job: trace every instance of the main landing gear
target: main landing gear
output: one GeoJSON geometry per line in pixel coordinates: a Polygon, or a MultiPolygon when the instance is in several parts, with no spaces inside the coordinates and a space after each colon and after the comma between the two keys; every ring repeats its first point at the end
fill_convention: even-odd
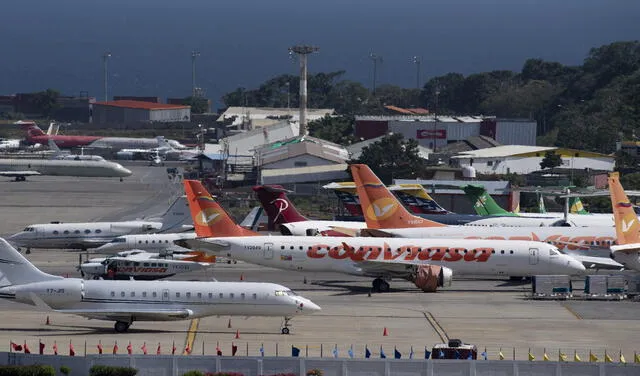
{"type": "Polygon", "coordinates": [[[388,282],[381,278],[375,278],[372,283],[373,291],[376,292],[389,292],[390,288],[390,286],[388,282]]]}
{"type": "Polygon", "coordinates": [[[129,328],[131,324],[132,323],[120,321],[116,321],[115,325],[114,326],[115,331],[119,333],[123,333],[127,331],[129,328]]]}
{"type": "Polygon", "coordinates": [[[284,317],[283,323],[282,325],[281,332],[283,335],[287,335],[290,334],[290,329],[288,328],[292,325],[288,322],[293,318],[289,317],[284,317]]]}

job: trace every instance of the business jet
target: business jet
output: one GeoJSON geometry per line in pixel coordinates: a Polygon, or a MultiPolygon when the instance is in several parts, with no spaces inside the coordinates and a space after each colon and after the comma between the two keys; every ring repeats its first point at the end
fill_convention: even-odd
{"type": "Polygon", "coordinates": [[[281,269],[317,272],[337,272],[353,275],[373,277],[373,290],[382,292],[390,290],[388,280],[395,278],[407,279],[426,292],[433,292],[439,287],[451,285],[452,273],[483,275],[515,275],[528,276],[538,274],[576,274],[585,270],[583,265],[570,257],[560,253],[555,246],[539,242],[450,239],[409,239],[385,238],[261,236],[257,233],[238,226],[210,195],[199,181],[185,180],[184,184],[195,229],[198,238],[192,241],[201,248],[208,246],[215,253],[252,263],[281,269]]]}
{"type": "Polygon", "coordinates": [[[113,239],[109,242],[95,249],[95,253],[106,254],[113,254],[127,250],[136,249],[163,254],[175,252],[191,252],[187,245],[186,240],[194,239],[198,236],[193,232],[186,232],[182,233],[168,233],[140,234],[119,236],[113,239]]]}
{"type": "Polygon", "coordinates": [[[177,274],[202,270],[212,266],[215,261],[215,256],[207,256],[200,252],[173,253],[162,255],[155,253],[138,250],[131,250],[118,253],[114,256],[90,259],[79,265],[78,269],[84,278],[95,279],[101,278],[106,279],[120,279],[153,280],[169,277],[177,274]]]}
{"type": "Polygon", "coordinates": [[[44,273],[35,267],[6,241],[0,238],[0,270],[8,284],[0,288],[0,298],[7,299],[48,309],[57,312],[77,315],[93,319],[115,321],[115,332],[126,332],[134,321],[174,321],[221,315],[244,316],[281,316],[285,318],[281,331],[284,335],[289,333],[289,320],[296,315],[310,314],[319,311],[320,307],[308,299],[298,295],[286,287],[272,283],[175,281],[137,281],[85,280],[77,278],[65,278],[44,273]]]}
{"type": "Polygon", "coordinates": [[[539,241],[554,245],[560,250],[570,255],[590,268],[607,268],[620,269],[624,266],[610,258],[610,246],[614,245],[616,240],[615,228],[609,226],[587,227],[501,227],[449,226],[416,216],[409,212],[383,184],[367,165],[353,164],[351,169],[364,212],[367,228],[354,233],[353,236],[368,236],[418,238],[517,240],[539,241]]]}
{"type": "Polygon", "coordinates": [[[22,231],[10,236],[7,240],[19,247],[26,247],[29,254],[31,248],[66,249],[79,249],[84,251],[104,245],[119,236],[132,234],[149,233],[179,232],[192,229],[191,220],[187,207],[185,196],[179,196],[161,217],[143,220],[108,222],[61,223],[37,224],[29,225],[22,231]]]}
{"type": "Polygon", "coordinates": [[[148,159],[154,163],[159,164],[163,163],[166,159],[179,160],[185,160],[198,154],[195,149],[189,149],[180,144],[180,148],[175,147],[162,136],[158,136],[157,139],[158,146],[151,148],[136,148],[122,149],[115,154],[118,159],[148,159]]]}

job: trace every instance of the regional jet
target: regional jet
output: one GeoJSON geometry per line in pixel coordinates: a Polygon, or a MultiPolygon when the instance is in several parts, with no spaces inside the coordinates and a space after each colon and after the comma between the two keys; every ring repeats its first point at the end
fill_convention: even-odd
{"type": "Polygon", "coordinates": [[[164,281],[143,281],[85,280],[77,278],[65,278],[45,273],[38,269],[2,238],[0,238],[0,271],[8,284],[0,287],[0,298],[8,299],[61,313],[73,314],[93,319],[115,321],[115,332],[126,332],[134,321],[174,321],[221,315],[242,316],[281,316],[285,318],[281,331],[284,335],[289,333],[289,321],[293,316],[315,313],[321,308],[308,299],[298,295],[285,286],[269,283],[236,282],[164,281]]]}

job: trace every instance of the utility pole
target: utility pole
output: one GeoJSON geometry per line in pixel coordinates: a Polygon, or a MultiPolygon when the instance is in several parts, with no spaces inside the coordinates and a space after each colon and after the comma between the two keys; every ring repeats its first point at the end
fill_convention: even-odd
{"type": "Polygon", "coordinates": [[[107,51],[103,55],[103,64],[104,84],[104,100],[106,103],[109,99],[108,98],[108,59],[111,57],[111,53],[107,51]]]}
{"type": "Polygon", "coordinates": [[[435,94],[434,118],[433,141],[433,152],[435,155],[436,149],[436,137],[437,127],[438,117],[437,113],[438,109],[438,102],[440,93],[439,89],[436,89],[435,94]]]}
{"type": "Polygon", "coordinates": [[[191,54],[192,64],[192,97],[196,97],[197,96],[196,77],[196,59],[199,55],[200,57],[200,52],[196,50],[193,50],[191,54]]]}
{"type": "Polygon", "coordinates": [[[414,56],[413,59],[413,63],[416,64],[416,87],[419,91],[420,89],[420,82],[421,84],[420,76],[420,72],[421,58],[417,56],[414,56]]]}
{"type": "Polygon", "coordinates": [[[370,53],[369,57],[373,62],[373,76],[372,93],[375,97],[376,91],[377,70],[377,64],[378,62],[382,63],[382,56],[380,56],[374,53],[370,53]]]}
{"type": "Polygon", "coordinates": [[[289,52],[297,54],[300,62],[300,106],[299,135],[302,136],[307,135],[307,121],[306,117],[307,105],[307,55],[319,51],[318,47],[307,45],[297,45],[289,48],[289,52]]]}

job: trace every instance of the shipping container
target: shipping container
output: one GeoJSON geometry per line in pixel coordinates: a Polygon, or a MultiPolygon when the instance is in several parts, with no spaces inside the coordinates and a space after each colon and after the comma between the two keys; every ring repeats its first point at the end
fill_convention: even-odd
{"type": "Polygon", "coordinates": [[[532,297],[535,299],[566,299],[572,297],[572,285],[570,277],[567,275],[541,275],[532,277],[532,297]]]}

